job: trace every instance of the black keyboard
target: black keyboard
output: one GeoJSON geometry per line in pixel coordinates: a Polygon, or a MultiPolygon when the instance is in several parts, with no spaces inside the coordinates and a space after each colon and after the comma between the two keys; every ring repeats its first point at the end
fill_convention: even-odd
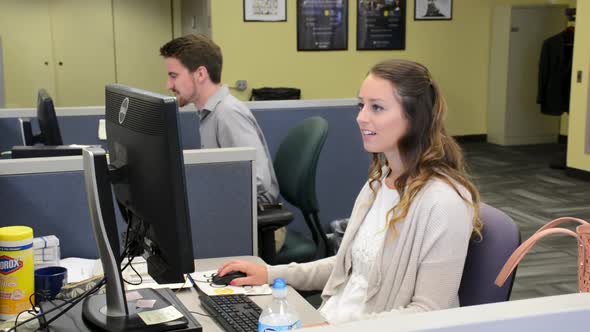
{"type": "Polygon", "coordinates": [[[249,332],[258,330],[258,320],[263,310],[247,296],[242,294],[211,296],[201,294],[199,297],[201,304],[224,329],[229,332],[249,332]]]}

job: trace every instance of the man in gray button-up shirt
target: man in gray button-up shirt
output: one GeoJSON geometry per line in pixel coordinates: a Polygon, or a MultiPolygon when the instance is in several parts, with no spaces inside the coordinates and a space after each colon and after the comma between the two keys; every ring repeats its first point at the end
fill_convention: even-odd
{"type": "Polygon", "coordinates": [[[200,119],[200,127],[201,143],[203,148],[252,147],[256,149],[256,165],[257,194],[259,203],[277,203],[279,192],[278,184],[266,142],[261,130],[252,113],[245,104],[230,94],[228,88],[220,83],[222,64],[222,56],[220,48],[205,35],[187,35],[173,40],[161,47],[160,53],[165,59],[168,75],[167,88],[174,92],[180,106],[192,103],[196,106],[200,119]]]}

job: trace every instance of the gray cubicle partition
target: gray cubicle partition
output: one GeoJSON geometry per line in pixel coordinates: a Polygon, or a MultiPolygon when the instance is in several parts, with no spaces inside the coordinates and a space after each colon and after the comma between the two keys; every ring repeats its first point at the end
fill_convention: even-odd
{"type": "MultiPolygon", "coordinates": [[[[255,178],[252,170],[255,153],[253,148],[233,148],[235,149],[195,150],[188,150],[184,152],[187,193],[191,222],[195,258],[206,258],[257,254],[257,243],[255,198],[255,178]]],[[[35,236],[55,235],[60,239],[61,245],[62,257],[71,257],[96,258],[98,256],[90,221],[90,217],[84,184],[81,155],[73,157],[0,160],[0,226],[15,225],[25,225],[33,227],[35,236]]],[[[126,230],[119,216],[119,232],[126,230]]]]}
{"type": "Polygon", "coordinates": [[[0,110],[0,152],[9,151],[14,145],[23,145],[19,123],[19,117],[2,117],[3,112],[4,111],[0,110]]]}
{"type": "MultiPolygon", "coordinates": [[[[99,120],[104,118],[104,106],[98,107],[71,107],[57,108],[56,112],[64,144],[99,145],[106,149],[106,142],[99,139],[98,132],[99,120]]],[[[18,119],[21,118],[31,119],[33,130],[37,134],[39,130],[36,118],[36,109],[22,109],[0,109],[0,151],[8,151],[15,145],[23,145],[21,138],[21,130],[18,119]]],[[[182,145],[184,150],[200,148],[200,140],[198,126],[198,117],[195,112],[182,112],[179,119],[182,145]]]]}
{"type": "MultiPolygon", "coordinates": [[[[324,225],[335,219],[348,217],[358,193],[366,180],[369,163],[369,157],[363,148],[359,129],[356,123],[357,105],[356,99],[336,99],[330,100],[255,101],[246,103],[253,112],[263,131],[273,158],[282,140],[290,128],[307,117],[318,115],[326,119],[329,125],[329,133],[319,160],[317,176],[317,188],[320,207],[320,219],[324,225]]],[[[57,112],[65,144],[99,144],[98,137],[98,120],[104,113],[104,107],[80,107],[78,108],[57,108],[57,112]]],[[[20,136],[19,130],[14,128],[18,125],[17,117],[36,117],[33,109],[0,110],[0,150],[9,149],[20,136]]],[[[181,110],[181,126],[183,149],[199,148],[198,119],[194,106],[190,105],[181,110]]],[[[296,219],[289,227],[303,231],[307,229],[302,217],[297,212],[296,219]]]]}

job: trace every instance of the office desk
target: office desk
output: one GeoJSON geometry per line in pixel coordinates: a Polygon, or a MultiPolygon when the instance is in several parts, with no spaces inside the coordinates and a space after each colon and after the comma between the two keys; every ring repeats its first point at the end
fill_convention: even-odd
{"type": "MultiPolygon", "coordinates": [[[[294,306],[299,315],[303,325],[315,324],[324,322],[323,317],[301,296],[293,289],[289,286],[288,299],[290,305],[294,306]]],[[[176,295],[189,311],[200,313],[208,315],[207,311],[201,307],[197,292],[188,281],[184,288],[176,292],[176,295]]],[[[50,331],[78,331],[80,330],[76,324],[84,324],[78,321],[81,319],[81,313],[82,301],[80,305],[76,307],[62,318],[51,324],[50,331]]],[[[231,259],[239,259],[262,263],[262,261],[259,257],[249,256],[237,256],[235,257],[204,259],[195,260],[195,265],[196,271],[203,271],[216,269],[224,262],[231,259]]],[[[212,318],[197,314],[192,314],[200,324],[204,332],[215,331],[223,331],[219,325],[212,318]]],[[[260,296],[252,296],[251,299],[263,309],[272,301],[272,295],[264,295],[260,296]]]]}
{"type": "MultiPolygon", "coordinates": [[[[315,324],[325,322],[320,313],[293,289],[290,286],[287,299],[290,305],[294,306],[300,317],[302,325],[315,324]]],[[[204,271],[218,268],[222,263],[231,259],[238,259],[252,261],[262,263],[262,261],[259,257],[247,256],[242,256],[238,257],[217,258],[209,259],[203,259],[195,260],[195,271],[204,271]]],[[[176,293],[177,296],[189,310],[205,314],[209,314],[201,306],[198,297],[197,291],[190,287],[176,293]]],[[[217,323],[212,318],[199,315],[193,315],[202,326],[204,331],[223,331],[217,323]]],[[[271,303],[272,295],[264,295],[262,296],[252,296],[251,299],[263,309],[271,303]]]]}

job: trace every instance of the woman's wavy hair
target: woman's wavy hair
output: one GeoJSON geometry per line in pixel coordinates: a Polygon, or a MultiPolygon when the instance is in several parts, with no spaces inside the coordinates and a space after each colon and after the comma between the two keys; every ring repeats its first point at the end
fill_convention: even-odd
{"type": "MultiPolygon", "coordinates": [[[[466,173],[462,151],[454,139],[447,134],[443,122],[447,107],[445,100],[438,86],[431,76],[427,68],[419,63],[405,60],[394,59],[381,62],[371,68],[369,74],[391,82],[394,87],[394,95],[400,102],[409,124],[407,132],[399,141],[398,146],[405,170],[395,181],[395,186],[401,200],[387,213],[388,227],[395,229],[394,224],[407,217],[410,205],[415,197],[431,178],[437,178],[449,184],[459,195],[463,200],[470,203],[474,209],[473,234],[481,238],[482,224],[479,215],[479,207],[480,199],[479,192],[466,173]],[[470,194],[470,199],[466,198],[459,189],[457,184],[465,188],[470,194]]],[[[383,166],[388,166],[387,161],[381,153],[373,153],[371,165],[369,169],[369,184],[375,194],[375,182],[381,180],[383,166]]]]}

